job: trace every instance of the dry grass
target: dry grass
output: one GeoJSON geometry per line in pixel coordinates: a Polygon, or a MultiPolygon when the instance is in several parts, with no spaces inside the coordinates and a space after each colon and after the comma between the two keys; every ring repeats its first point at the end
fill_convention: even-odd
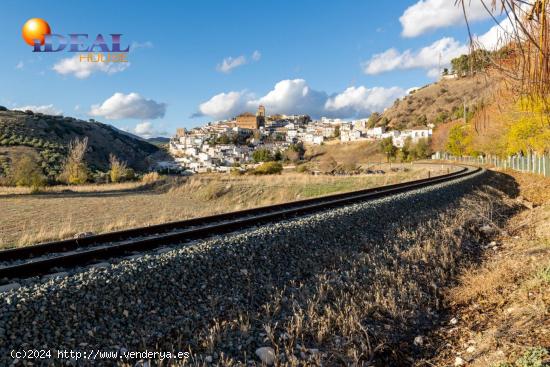
{"type": "MultiPolygon", "coordinates": [[[[135,190],[145,186],[151,182],[126,182],[124,183],[94,184],[76,185],[59,185],[44,187],[40,189],[39,193],[46,194],[54,194],[87,193],[94,193],[118,191],[135,190]]],[[[0,186],[0,201],[4,196],[21,195],[27,195],[33,193],[30,187],[20,187],[0,186]]]]}
{"type": "MultiPolygon", "coordinates": [[[[142,226],[270,204],[383,185],[427,177],[427,167],[413,167],[411,171],[372,175],[346,176],[311,176],[306,174],[288,173],[272,176],[238,176],[215,174],[194,176],[186,180],[174,180],[162,185],[151,187],[144,183],[130,183],[99,185],[70,186],[68,192],[66,186],[50,187],[40,194],[30,195],[22,188],[5,188],[0,198],[0,244],[4,247],[18,246],[71,237],[77,233],[88,232],[97,233],[126,228],[142,226]]],[[[439,166],[432,166],[431,175],[447,172],[439,166]]]]}
{"type": "MultiPolygon", "coordinates": [[[[521,196],[541,205],[524,211],[509,220],[500,236],[495,239],[494,246],[487,246],[484,262],[479,266],[474,266],[465,270],[460,277],[458,286],[448,290],[446,297],[452,315],[460,319],[456,326],[445,327],[437,332],[436,337],[444,347],[432,361],[435,365],[451,364],[459,354],[470,366],[496,366],[500,363],[515,361],[524,354],[550,345],[550,327],[548,323],[550,306],[550,192],[547,179],[533,175],[508,172],[513,174],[519,185],[521,196]]],[[[521,197],[519,202],[525,203],[521,197]]]]}
{"type": "Polygon", "coordinates": [[[319,146],[312,145],[307,147],[305,158],[316,162],[325,157],[332,157],[339,164],[344,164],[352,162],[360,165],[364,165],[386,161],[386,157],[380,151],[378,142],[358,141],[360,142],[339,143],[341,142],[332,142],[319,146]]]}

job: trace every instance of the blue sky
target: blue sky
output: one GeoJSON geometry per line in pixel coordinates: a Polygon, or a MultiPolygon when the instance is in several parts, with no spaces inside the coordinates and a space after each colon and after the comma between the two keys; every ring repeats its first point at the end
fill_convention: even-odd
{"type": "MultiPolygon", "coordinates": [[[[30,107],[86,119],[93,118],[145,136],[172,134],[177,127],[192,127],[211,120],[226,118],[253,108],[259,103],[265,104],[269,113],[308,113],[316,117],[323,115],[346,118],[367,117],[372,111],[381,110],[412,87],[417,87],[434,81],[440,54],[444,64],[465,49],[467,32],[451,0],[407,0],[378,2],[363,0],[316,1],[304,0],[236,1],[208,0],[179,2],[173,1],[9,1],[3,2],[0,17],[0,34],[3,51],[0,60],[0,104],[10,108],[30,107]],[[21,28],[27,19],[40,17],[50,24],[53,34],[88,33],[92,38],[97,34],[123,33],[123,44],[135,44],[128,56],[131,65],[119,70],[116,65],[81,73],[62,61],[75,55],[67,52],[37,54],[21,38],[21,28]],[[226,65],[239,65],[233,68],[221,68],[225,58],[226,65]]],[[[495,24],[475,6],[471,10],[474,32],[482,36],[495,24]]]]}

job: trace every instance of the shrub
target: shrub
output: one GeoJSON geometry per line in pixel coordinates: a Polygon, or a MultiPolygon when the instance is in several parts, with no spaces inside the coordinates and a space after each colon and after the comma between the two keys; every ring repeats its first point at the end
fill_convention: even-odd
{"type": "Polygon", "coordinates": [[[143,176],[141,180],[143,183],[150,184],[156,182],[160,179],[160,174],[157,172],[149,172],[143,176]]]}
{"type": "Polygon", "coordinates": [[[255,162],[263,162],[272,161],[273,157],[270,151],[266,149],[262,148],[263,149],[258,149],[253,152],[252,157],[255,162]]]}
{"type": "Polygon", "coordinates": [[[13,161],[10,171],[10,179],[12,183],[17,186],[31,187],[33,192],[38,190],[46,184],[46,178],[43,173],[35,158],[30,155],[26,154],[19,157],[13,161]]]}
{"type": "Polygon", "coordinates": [[[306,164],[303,164],[296,166],[296,172],[303,173],[308,172],[309,170],[308,166],[306,164]]]}
{"type": "Polygon", "coordinates": [[[59,177],[59,180],[68,184],[84,184],[88,179],[88,169],[84,161],[84,155],[87,149],[88,139],[86,136],[83,140],[75,139],[69,144],[68,151],[68,155],[65,161],[63,171],[59,177]]]}
{"type": "Polygon", "coordinates": [[[109,174],[111,182],[116,182],[114,183],[120,182],[125,180],[126,178],[127,167],[125,162],[119,160],[115,155],[111,154],[110,155],[110,169],[109,174]]]}
{"type": "Polygon", "coordinates": [[[255,174],[278,174],[282,172],[283,168],[283,167],[280,163],[276,162],[267,162],[263,163],[259,166],[255,168],[254,173],[255,174]]]}

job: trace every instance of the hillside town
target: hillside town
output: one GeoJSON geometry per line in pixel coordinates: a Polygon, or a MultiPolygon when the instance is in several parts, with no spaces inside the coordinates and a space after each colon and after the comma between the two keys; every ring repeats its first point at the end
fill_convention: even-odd
{"type": "Polygon", "coordinates": [[[373,141],[390,138],[396,147],[401,148],[409,137],[414,143],[432,136],[432,127],[403,130],[386,130],[384,126],[369,127],[369,119],[360,119],[349,121],[324,117],[318,120],[313,120],[307,115],[266,115],[266,108],[260,104],[255,114],[248,112],[243,113],[230,120],[210,122],[203,126],[191,129],[179,128],[169,143],[169,151],[175,162],[166,168],[185,169],[192,172],[207,172],[211,171],[226,172],[232,168],[255,162],[252,157],[254,151],[260,149],[268,150],[274,156],[295,144],[320,145],[328,141],[352,142],[361,141],[373,141]]]}

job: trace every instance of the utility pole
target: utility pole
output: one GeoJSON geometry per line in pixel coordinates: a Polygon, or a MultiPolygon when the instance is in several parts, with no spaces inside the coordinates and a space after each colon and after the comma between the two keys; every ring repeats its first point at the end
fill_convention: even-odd
{"type": "Polygon", "coordinates": [[[463,112],[464,124],[467,124],[467,114],[466,99],[467,98],[463,97],[463,112]]]}

